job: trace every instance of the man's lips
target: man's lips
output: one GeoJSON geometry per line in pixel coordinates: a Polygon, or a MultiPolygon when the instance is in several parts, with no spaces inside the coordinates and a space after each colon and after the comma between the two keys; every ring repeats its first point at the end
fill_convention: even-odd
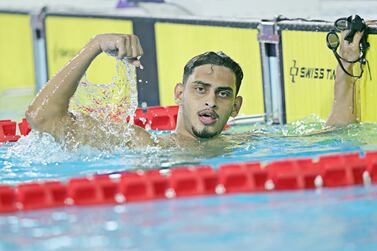
{"type": "Polygon", "coordinates": [[[215,123],[216,122],[217,122],[219,116],[218,116],[216,112],[209,110],[202,110],[204,111],[200,111],[198,114],[200,122],[204,124],[205,125],[210,125],[215,123]]]}

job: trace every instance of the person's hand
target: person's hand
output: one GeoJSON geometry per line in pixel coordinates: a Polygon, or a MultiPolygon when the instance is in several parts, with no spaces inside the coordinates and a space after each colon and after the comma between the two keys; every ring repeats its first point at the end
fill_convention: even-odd
{"type": "Polygon", "coordinates": [[[360,54],[360,41],[363,35],[363,32],[356,32],[354,36],[353,40],[351,43],[344,39],[346,35],[349,30],[346,30],[341,32],[340,43],[340,49],[339,53],[341,57],[347,60],[352,61],[356,60],[359,58],[360,54]]]}
{"type": "Polygon", "coordinates": [[[131,63],[137,67],[141,66],[139,58],[143,55],[143,50],[140,43],[139,39],[136,35],[118,34],[101,34],[96,36],[93,40],[98,46],[101,51],[106,53],[119,59],[127,59],[131,63]]]}

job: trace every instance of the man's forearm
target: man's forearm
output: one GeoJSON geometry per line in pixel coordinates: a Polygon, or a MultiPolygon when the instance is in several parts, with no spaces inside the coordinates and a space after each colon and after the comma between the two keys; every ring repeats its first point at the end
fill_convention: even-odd
{"type": "MultiPolygon", "coordinates": [[[[326,123],[327,125],[332,126],[342,126],[356,121],[356,114],[354,100],[354,89],[355,79],[344,72],[342,68],[338,65],[337,67],[336,78],[334,86],[334,99],[333,104],[332,111],[326,123]]],[[[353,64],[344,63],[344,67],[349,73],[353,72],[352,68],[353,64]]]]}
{"type": "Polygon", "coordinates": [[[101,52],[100,48],[94,39],[93,39],[68,63],[54,76],[38,94],[29,107],[26,113],[28,120],[33,124],[43,123],[49,119],[63,116],[67,113],[70,99],[76,91],[80,80],[94,58],[101,52]]]}

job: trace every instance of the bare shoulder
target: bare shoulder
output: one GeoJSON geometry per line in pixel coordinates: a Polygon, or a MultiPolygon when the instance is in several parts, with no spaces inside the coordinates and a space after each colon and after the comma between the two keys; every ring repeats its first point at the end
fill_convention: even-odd
{"type": "Polygon", "coordinates": [[[115,146],[122,146],[135,148],[136,147],[142,147],[155,144],[148,132],[142,128],[137,126],[127,126],[127,124],[114,121],[103,120],[91,117],[92,116],[80,113],[75,114],[67,113],[67,115],[60,118],[52,123],[48,132],[58,141],[68,145],[68,146],[87,145],[97,148],[110,150],[115,146]]]}
{"type": "Polygon", "coordinates": [[[156,141],[158,146],[164,148],[168,148],[177,146],[177,135],[174,133],[170,134],[169,134],[158,136],[156,141]]]}

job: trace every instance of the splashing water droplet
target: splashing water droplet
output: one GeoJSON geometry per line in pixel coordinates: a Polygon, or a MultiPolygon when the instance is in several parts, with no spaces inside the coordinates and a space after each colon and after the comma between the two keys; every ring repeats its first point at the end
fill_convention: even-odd
{"type": "Polygon", "coordinates": [[[98,121],[101,121],[101,126],[103,130],[111,134],[119,134],[119,125],[124,123],[125,121],[129,121],[123,132],[124,142],[128,141],[132,134],[132,126],[134,123],[134,115],[138,105],[138,99],[136,73],[136,67],[128,62],[127,60],[117,60],[116,69],[116,75],[113,79],[113,82],[109,84],[96,84],[90,83],[87,79],[86,74],[84,75],[74,96],[71,101],[69,110],[75,114],[79,113],[91,116],[93,118],[98,121]]]}

